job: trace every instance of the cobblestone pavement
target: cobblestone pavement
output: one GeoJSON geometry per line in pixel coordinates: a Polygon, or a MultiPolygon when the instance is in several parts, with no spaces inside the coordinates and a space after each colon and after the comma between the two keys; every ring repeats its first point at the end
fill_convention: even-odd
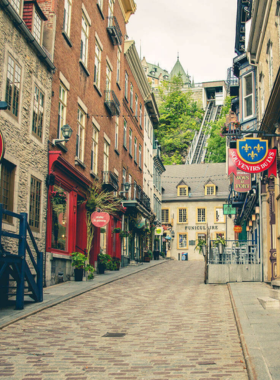
{"type": "Polygon", "coordinates": [[[95,379],[142,380],[191,379],[202,380],[244,380],[248,378],[230,301],[227,287],[223,285],[216,286],[203,284],[203,262],[178,262],[171,261],[96,289],[15,323],[0,331],[0,379],[31,380],[63,379],[72,380],[95,379]],[[107,333],[124,333],[124,337],[103,337],[107,333]]]}

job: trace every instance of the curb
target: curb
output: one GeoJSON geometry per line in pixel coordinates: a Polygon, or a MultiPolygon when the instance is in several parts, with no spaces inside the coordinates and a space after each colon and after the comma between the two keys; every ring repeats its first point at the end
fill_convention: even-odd
{"type": "MultiPolygon", "coordinates": [[[[111,283],[133,275],[143,271],[148,270],[159,265],[170,262],[167,260],[163,260],[163,261],[152,266],[147,267],[145,268],[141,268],[137,271],[135,272],[122,275],[118,278],[112,279],[102,284],[97,284],[92,287],[93,288],[83,290],[65,297],[65,298],[58,300],[54,301],[50,304],[43,306],[39,308],[38,309],[16,318],[2,325],[0,325],[0,330],[10,325],[15,323],[20,320],[24,319],[30,316],[38,313],[42,311],[55,306],[78,296],[86,293],[111,283]]],[[[48,288],[43,288],[46,289],[48,288]]]]}
{"type": "Polygon", "coordinates": [[[258,378],[254,367],[252,363],[252,360],[249,354],[248,348],[245,340],[243,332],[238,313],[235,303],[231,288],[230,289],[230,284],[227,284],[227,286],[229,293],[233,311],[236,323],[239,336],[244,357],[248,374],[249,380],[258,380],[258,378]]]}

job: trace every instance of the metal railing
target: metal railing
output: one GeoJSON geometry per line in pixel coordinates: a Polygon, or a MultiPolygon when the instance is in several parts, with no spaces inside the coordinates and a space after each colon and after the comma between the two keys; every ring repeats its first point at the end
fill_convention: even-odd
{"type": "Polygon", "coordinates": [[[218,244],[213,240],[210,241],[208,256],[208,264],[246,264],[260,264],[260,261],[258,245],[250,241],[227,240],[226,245],[218,244]]]}
{"type": "Polygon", "coordinates": [[[113,90],[105,90],[105,105],[107,109],[111,116],[116,116],[120,115],[120,104],[116,95],[113,90]]]}
{"type": "Polygon", "coordinates": [[[108,17],[108,25],[107,30],[113,44],[114,45],[121,45],[122,43],[122,34],[119,25],[115,16],[111,17],[108,17]]]}
{"type": "MultiPolygon", "coordinates": [[[[139,185],[135,184],[131,184],[130,187],[129,191],[125,193],[123,193],[123,198],[127,200],[135,200],[141,204],[143,206],[149,211],[151,210],[151,204],[150,199],[142,189],[139,185]]],[[[124,184],[121,185],[122,191],[124,191],[124,184]]]]}
{"type": "Polygon", "coordinates": [[[103,171],[102,174],[102,183],[103,185],[111,187],[111,190],[118,191],[119,186],[118,183],[118,179],[116,175],[113,172],[109,171],[103,171]]]}

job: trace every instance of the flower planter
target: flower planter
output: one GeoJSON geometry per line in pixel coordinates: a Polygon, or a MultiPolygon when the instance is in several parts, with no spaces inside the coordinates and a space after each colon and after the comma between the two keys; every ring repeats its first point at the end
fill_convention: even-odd
{"type": "Polygon", "coordinates": [[[82,268],[75,268],[74,271],[74,275],[75,281],[83,281],[83,273],[84,269],[82,268]]]}
{"type": "Polygon", "coordinates": [[[150,262],[150,257],[149,256],[145,256],[144,258],[144,262],[150,262]]]}
{"type": "Polygon", "coordinates": [[[98,273],[100,274],[104,274],[106,267],[106,265],[99,263],[98,264],[98,273]]]}
{"type": "Polygon", "coordinates": [[[223,244],[219,243],[218,246],[218,248],[219,254],[223,254],[223,244]]]}

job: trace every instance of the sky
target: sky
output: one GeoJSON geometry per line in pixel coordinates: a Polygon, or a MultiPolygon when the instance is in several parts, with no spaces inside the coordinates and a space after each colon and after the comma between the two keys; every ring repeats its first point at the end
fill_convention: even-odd
{"type": "Polygon", "coordinates": [[[232,67],[232,61],[234,57],[235,31],[237,0],[136,0],[137,8],[136,13],[132,15],[127,26],[127,33],[130,40],[134,40],[139,54],[141,45],[141,56],[146,58],[147,62],[156,64],[170,72],[176,62],[178,53],[182,65],[197,84],[204,81],[226,80],[227,68],[232,67]]]}

